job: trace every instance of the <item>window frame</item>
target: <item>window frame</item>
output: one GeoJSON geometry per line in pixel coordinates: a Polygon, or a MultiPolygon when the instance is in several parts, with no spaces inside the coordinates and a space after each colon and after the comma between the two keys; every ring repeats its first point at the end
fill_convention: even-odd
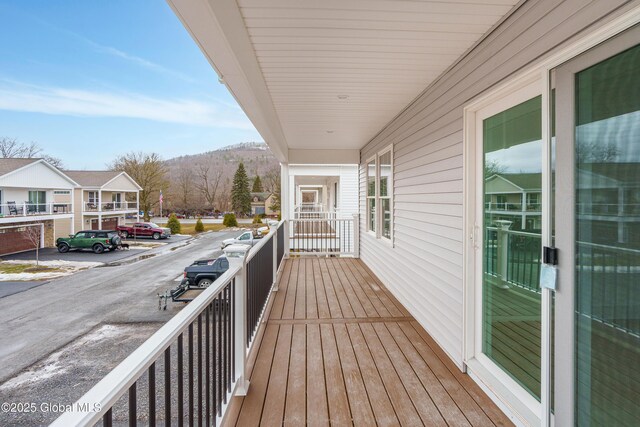
{"type": "Polygon", "coordinates": [[[366,216],[367,232],[375,237],[375,238],[393,245],[394,241],[394,200],[393,196],[394,180],[394,166],[393,143],[378,151],[366,161],[365,165],[366,173],[365,198],[366,204],[365,208],[366,216]],[[387,189],[387,196],[381,196],[380,191],[382,174],[381,173],[381,167],[380,158],[389,153],[389,158],[390,171],[388,176],[387,189]],[[389,237],[384,236],[382,232],[384,224],[384,212],[380,208],[382,204],[381,200],[388,200],[390,216],[389,221],[389,237]],[[375,195],[369,196],[369,165],[373,163],[374,165],[375,195]],[[370,228],[370,216],[369,200],[374,199],[375,216],[374,220],[375,230],[370,228]]]}
{"type": "Polygon", "coordinates": [[[382,209],[378,209],[378,226],[379,232],[377,237],[393,243],[393,219],[394,215],[393,202],[393,145],[390,145],[377,153],[377,177],[376,181],[378,190],[377,201],[377,205],[381,207],[382,205],[381,200],[389,200],[389,210],[390,214],[389,223],[389,237],[383,236],[384,222],[384,212],[382,209]],[[382,178],[380,158],[389,153],[389,164],[390,168],[387,185],[387,195],[383,197],[380,193],[381,182],[382,178]]]}
{"type": "Polygon", "coordinates": [[[367,233],[371,234],[377,237],[378,228],[377,219],[377,196],[378,192],[377,171],[377,157],[375,154],[365,162],[365,193],[366,229],[367,233]],[[370,166],[373,162],[374,176],[373,174],[374,182],[374,194],[369,196],[369,178],[370,166]],[[373,228],[371,226],[370,200],[373,200],[374,217],[373,228]]]}

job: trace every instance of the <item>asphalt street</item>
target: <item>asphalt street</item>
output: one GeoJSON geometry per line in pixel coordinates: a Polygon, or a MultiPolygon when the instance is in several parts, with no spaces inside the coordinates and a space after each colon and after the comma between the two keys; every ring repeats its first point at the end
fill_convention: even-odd
{"type": "Polygon", "coordinates": [[[79,272],[74,275],[57,279],[24,292],[0,299],[0,382],[4,381],[60,347],[89,331],[99,324],[165,321],[176,313],[171,311],[159,312],[156,294],[176,285],[174,281],[187,265],[198,259],[221,254],[220,241],[236,233],[207,233],[174,250],[165,247],[145,252],[145,256],[155,255],[140,261],[116,266],[99,267],[79,272]]]}

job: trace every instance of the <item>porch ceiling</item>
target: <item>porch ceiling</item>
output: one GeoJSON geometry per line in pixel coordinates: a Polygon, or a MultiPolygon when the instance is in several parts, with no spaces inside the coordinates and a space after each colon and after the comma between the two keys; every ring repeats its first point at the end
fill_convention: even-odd
{"type": "Polygon", "coordinates": [[[279,0],[168,0],[232,93],[280,160],[287,160],[289,149],[360,149],[427,86],[457,60],[512,9],[519,0],[449,0],[445,1],[385,0],[331,0],[315,1],[279,0]]]}

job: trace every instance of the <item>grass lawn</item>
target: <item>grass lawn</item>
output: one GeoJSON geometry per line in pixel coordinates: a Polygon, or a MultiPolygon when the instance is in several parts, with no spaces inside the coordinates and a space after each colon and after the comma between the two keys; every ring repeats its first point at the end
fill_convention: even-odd
{"type": "Polygon", "coordinates": [[[5,274],[33,273],[52,272],[61,272],[65,270],[59,268],[44,266],[36,266],[33,264],[24,264],[4,263],[0,262],[0,273],[5,274]]]}
{"type": "MultiPolygon", "coordinates": [[[[222,224],[214,224],[204,223],[204,232],[211,231],[222,231],[228,228],[222,224]]],[[[195,224],[181,224],[181,232],[178,234],[185,234],[194,235],[198,234],[195,230],[195,224]]],[[[238,224],[243,228],[258,228],[266,224],[238,224]]],[[[157,224],[161,227],[167,227],[166,222],[161,224],[157,224]]]]}

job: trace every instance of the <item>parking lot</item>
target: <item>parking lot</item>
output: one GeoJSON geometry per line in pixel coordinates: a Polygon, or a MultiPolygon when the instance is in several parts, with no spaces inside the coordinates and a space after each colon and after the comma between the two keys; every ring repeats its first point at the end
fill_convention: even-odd
{"type": "MultiPolygon", "coordinates": [[[[178,285],[176,280],[186,266],[198,259],[220,256],[220,242],[239,233],[204,233],[187,241],[172,240],[172,244],[142,252],[150,257],[138,260],[120,259],[102,267],[85,270],[0,299],[0,401],[18,401],[28,398],[38,405],[44,402],[71,404],[164,323],[184,307],[183,303],[169,303],[167,310],[158,310],[158,294],[178,285]]],[[[18,426],[47,425],[57,414],[0,414],[0,425],[14,425],[18,426]]],[[[88,254],[97,257],[108,254],[88,254]]]]}

